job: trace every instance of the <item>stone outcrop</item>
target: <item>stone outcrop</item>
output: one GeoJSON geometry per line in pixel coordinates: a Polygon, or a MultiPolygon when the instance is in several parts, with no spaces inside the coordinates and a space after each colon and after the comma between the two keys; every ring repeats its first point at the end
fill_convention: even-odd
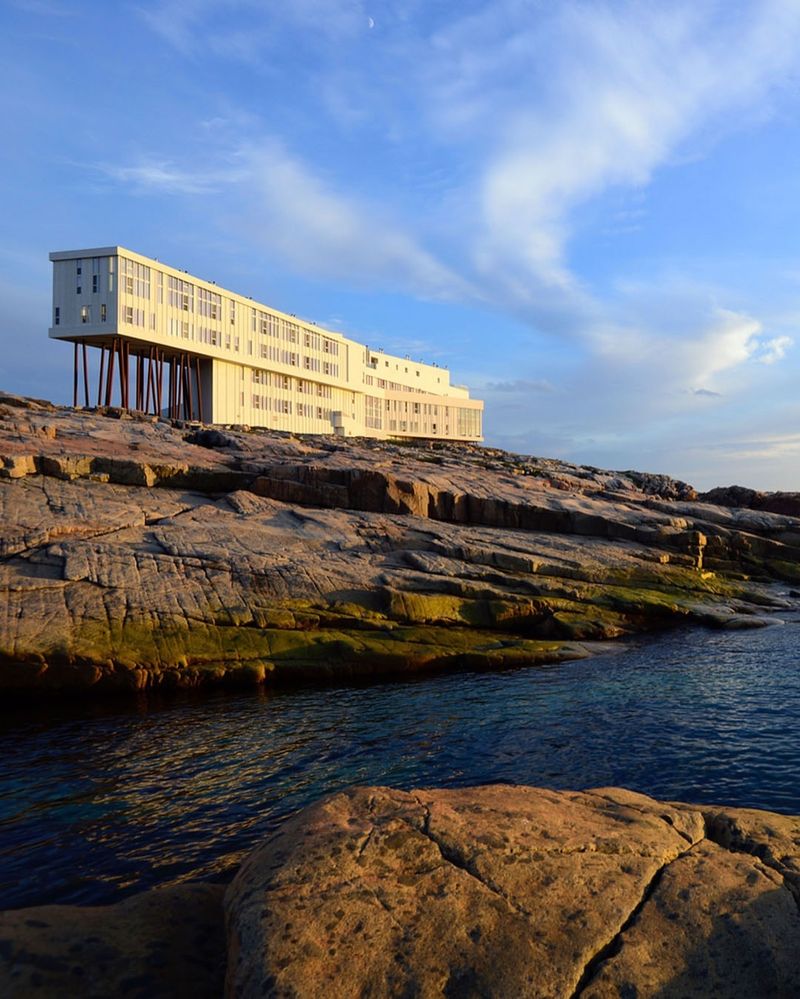
{"type": "Polygon", "coordinates": [[[734,485],[727,487],[720,487],[713,489],[699,497],[705,502],[725,506],[761,510],[768,512],[795,517],[800,517],[800,493],[794,492],[762,492],[744,487],[734,485]]]}
{"type": "Polygon", "coordinates": [[[795,603],[776,589],[773,581],[800,582],[800,518],[701,502],[687,484],[645,473],[609,472],[463,444],[304,438],[243,428],[208,428],[116,410],[77,411],[0,394],[0,688],[6,691],[141,690],[219,684],[290,683],[428,670],[492,668],[557,661],[591,654],[597,642],[686,621],[723,627],[760,626],[795,603]]]}
{"type": "Polygon", "coordinates": [[[618,788],[565,793],[523,787],[497,786],[459,790],[402,792],[372,787],[339,794],[303,812],[247,859],[226,895],[229,935],[228,996],[346,996],[359,995],[596,997],[645,996],[792,996],[800,993],[800,967],[796,959],[800,922],[795,873],[800,820],[781,816],[666,804],[618,788]],[[727,827],[750,832],[733,839],[720,832],[727,827]]]}
{"type": "Polygon", "coordinates": [[[800,818],[752,810],[666,803],[618,787],[568,792],[503,785],[449,790],[351,789],[312,805],[290,819],[247,857],[223,896],[227,932],[222,931],[222,888],[196,884],[156,890],[103,909],[48,907],[0,915],[0,991],[5,996],[222,995],[244,999],[267,996],[303,999],[361,996],[480,997],[709,997],[729,999],[800,995],[797,947],[800,937],[800,818]]]}
{"type": "Polygon", "coordinates": [[[173,999],[178,996],[217,999],[223,993],[226,953],[222,904],[223,886],[196,883],[150,891],[111,906],[91,907],[52,905],[0,913],[0,993],[7,999],[71,999],[107,999],[114,997],[173,999]]]}

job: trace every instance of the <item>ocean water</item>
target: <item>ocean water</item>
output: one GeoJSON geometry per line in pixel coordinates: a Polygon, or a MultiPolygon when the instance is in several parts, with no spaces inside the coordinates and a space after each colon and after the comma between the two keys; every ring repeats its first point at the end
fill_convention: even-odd
{"type": "Polygon", "coordinates": [[[508,782],[563,788],[621,785],[662,798],[758,807],[800,815],[800,619],[748,632],[679,631],[629,642],[618,652],[551,667],[450,675],[368,686],[328,687],[287,692],[203,695],[107,704],[18,707],[0,712],[0,908],[56,903],[106,904],[151,886],[196,878],[228,878],[236,862],[288,814],[330,792],[354,784],[383,784],[402,788],[508,782]]]}

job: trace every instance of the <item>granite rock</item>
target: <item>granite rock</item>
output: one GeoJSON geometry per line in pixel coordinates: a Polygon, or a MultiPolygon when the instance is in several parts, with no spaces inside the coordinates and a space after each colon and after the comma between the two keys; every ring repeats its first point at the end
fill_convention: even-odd
{"type": "MultiPolygon", "coordinates": [[[[239,997],[462,996],[610,997],[697,996],[715,997],[792,996],[800,994],[800,967],[796,960],[800,913],[780,867],[758,856],[761,839],[753,838],[749,854],[717,843],[700,807],[666,804],[622,789],[564,792],[502,785],[468,789],[401,792],[382,788],[357,789],[336,795],[300,813],[246,860],[226,895],[229,941],[226,995],[239,997]]],[[[795,831],[800,830],[800,821],[779,816],[795,831]]],[[[760,813],[762,824],[775,820],[767,813],[760,813]]],[[[736,809],[725,813],[735,823],[736,809]]]]}
{"type": "Polygon", "coordinates": [[[57,905],[0,912],[0,994],[6,999],[72,999],[107,999],[114,997],[173,999],[178,996],[215,999],[222,993],[226,960],[222,904],[223,886],[197,883],[153,890],[111,906],[85,907],[57,905]]]}
{"type": "Polygon", "coordinates": [[[354,788],[305,807],[250,853],[229,886],[194,884],[156,889],[105,907],[49,906],[0,913],[0,994],[11,997],[208,996],[334,999],[355,996],[404,997],[541,997],[751,999],[755,996],[794,997],[800,993],[797,947],[800,936],[800,818],[761,811],[660,801],[619,787],[565,792],[510,784],[456,789],[403,791],[377,787],[354,788]]]}
{"type": "Polygon", "coordinates": [[[19,692],[140,690],[222,684],[290,683],[402,674],[422,670],[495,668],[583,657],[611,638],[688,621],[716,627],[761,626],[797,603],[771,581],[800,579],[800,520],[794,517],[699,502],[689,486],[661,476],[598,470],[466,444],[301,438],[275,432],[191,427],[134,413],[71,410],[0,395],[0,689],[19,692]]]}

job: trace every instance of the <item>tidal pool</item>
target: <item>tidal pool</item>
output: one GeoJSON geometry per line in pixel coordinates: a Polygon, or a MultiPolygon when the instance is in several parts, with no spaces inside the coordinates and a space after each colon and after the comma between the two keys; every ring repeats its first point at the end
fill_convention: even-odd
{"type": "Polygon", "coordinates": [[[352,784],[383,784],[402,788],[510,782],[565,788],[621,785],[666,799],[750,806],[800,814],[800,620],[784,624],[749,632],[682,631],[631,641],[622,651],[579,662],[496,673],[468,673],[356,687],[328,687],[287,692],[204,695],[89,705],[73,704],[7,708],[0,715],[0,908],[56,903],[105,904],[154,885],[228,876],[234,864],[288,814],[325,794],[352,784]]]}

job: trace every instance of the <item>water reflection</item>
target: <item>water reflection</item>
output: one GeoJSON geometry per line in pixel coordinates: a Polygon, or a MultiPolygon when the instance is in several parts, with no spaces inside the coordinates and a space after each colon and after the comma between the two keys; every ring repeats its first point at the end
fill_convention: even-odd
{"type": "Polygon", "coordinates": [[[169,702],[20,710],[0,718],[0,907],[56,902],[106,903],[145,887],[192,877],[218,877],[286,815],[323,794],[354,783],[378,783],[403,787],[507,781],[565,787],[620,784],[666,798],[724,802],[800,813],[800,785],[796,774],[800,739],[800,679],[796,623],[745,634],[690,632],[640,642],[627,653],[544,669],[444,677],[370,687],[305,690],[291,693],[186,697],[169,702]]]}

